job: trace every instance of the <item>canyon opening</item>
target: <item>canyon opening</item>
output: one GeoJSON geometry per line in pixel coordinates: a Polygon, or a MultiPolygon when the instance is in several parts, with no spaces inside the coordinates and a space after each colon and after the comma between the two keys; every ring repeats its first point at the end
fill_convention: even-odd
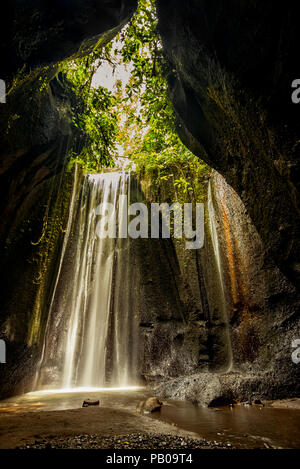
{"type": "Polygon", "coordinates": [[[300,330],[299,313],[300,250],[299,189],[299,108],[291,97],[291,89],[297,81],[294,59],[300,34],[296,22],[300,8],[290,1],[280,7],[269,0],[258,6],[256,1],[220,0],[138,0],[32,2],[13,1],[0,33],[3,68],[0,73],[1,126],[0,207],[3,222],[0,228],[2,269],[0,327],[0,448],[65,448],[185,450],[300,448],[299,351],[300,330]],[[12,425],[12,434],[1,430],[12,425]]]}

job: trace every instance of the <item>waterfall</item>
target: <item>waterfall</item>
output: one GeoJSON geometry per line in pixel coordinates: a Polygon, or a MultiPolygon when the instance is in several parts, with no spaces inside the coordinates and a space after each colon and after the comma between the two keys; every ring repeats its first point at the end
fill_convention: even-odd
{"type": "MultiPolygon", "coordinates": [[[[233,358],[232,353],[231,342],[228,324],[228,310],[225,293],[226,289],[224,284],[222,260],[221,257],[221,248],[219,238],[220,233],[218,229],[218,222],[213,200],[212,181],[215,182],[218,173],[214,173],[214,177],[209,181],[208,190],[208,198],[207,202],[208,216],[209,223],[208,224],[211,241],[214,255],[214,259],[218,276],[219,289],[220,293],[221,305],[223,320],[227,325],[225,334],[223,340],[226,344],[228,361],[227,366],[227,371],[231,371],[232,367],[233,358]]],[[[222,204],[222,194],[218,193],[217,197],[220,204],[222,204]]]]}
{"type": "MultiPolygon", "coordinates": [[[[208,186],[208,201],[207,201],[209,221],[209,226],[212,243],[216,262],[219,278],[221,288],[224,296],[224,286],[222,273],[221,262],[220,250],[217,229],[217,223],[215,211],[213,203],[212,192],[212,185],[210,179],[208,186]]],[[[225,303],[225,298],[224,301],[225,303]]]]}
{"type": "Polygon", "coordinates": [[[100,207],[108,203],[113,204],[114,210],[108,213],[108,225],[113,217],[121,223],[127,213],[127,208],[123,203],[119,203],[120,196],[126,196],[130,204],[130,173],[125,172],[94,175],[84,175],[76,208],[72,208],[71,218],[72,230],[68,228],[66,234],[49,313],[39,374],[38,386],[54,385],[59,388],[117,386],[128,386],[136,383],[138,323],[130,288],[130,240],[126,238],[104,238],[105,223],[98,224],[100,217],[100,207]]]}

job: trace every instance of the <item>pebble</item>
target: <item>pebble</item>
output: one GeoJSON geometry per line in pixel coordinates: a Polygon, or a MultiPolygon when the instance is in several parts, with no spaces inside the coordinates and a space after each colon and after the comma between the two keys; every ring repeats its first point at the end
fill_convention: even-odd
{"type": "Polygon", "coordinates": [[[179,449],[184,446],[189,449],[229,449],[233,446],[225,443],[211,442],[204,439],[200,439],[163,434],[142,434],[137,434],[121,435],[115,436],[81,435],[69,437],[59,437],[49,440],[45,437],[43,440],[39,441],[19,447],[18,449],[87,449],[91,448],[96,449],[157,449],[163,447],[166,449],[179,449]]]}

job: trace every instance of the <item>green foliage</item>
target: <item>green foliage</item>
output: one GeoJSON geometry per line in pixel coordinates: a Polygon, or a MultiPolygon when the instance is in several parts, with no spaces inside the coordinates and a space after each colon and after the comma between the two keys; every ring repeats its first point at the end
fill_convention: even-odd
{"type": "Polygon", "coordinates": [[[168,72],[166,64],[163,58],[161,41],[157,29],[156,13],[154,0],[140,0],[137,12],[127,27],[119,34],[118,41],[122,46],[117,53],[121,55],[124,62],[130,64],[132,71],[130,81],[126,88],[124,96],[119,100],[122,112],[126,117],[125,124],[119,130],[118,140],[125,150],[125,154],[134,164],[135,170],[139,173],[156,173],[158,184],[160,180],[168,179],[170,175],[174,177],[173,171],[180,176],[173,181],[176,187],[186,193],[193,190],[191,184],[186,175],[190,172],[196,176],[199,172],[202,176],[207,170],[206,165],[193,155],[181,142],[176,131],[173,110],[168,94],[166,76],[168,72]]]}
{"type": "Polygon", "coordinates": [[[74,124],[82,134],[84,141],[83,147],[79,155],[74,156],[74,160],[80,164],[86,172],[100,172],[103,166],[112,166],[115,153],[115,147],[117,131],[117,124],[116,99],[108,89],[102,87],[92,88],[92,82],[93,76],[102,60],[105,60],[111,46],[107,46],[103,52],[94,51],[91,55],[83,59],[79,59],[63,66],[63,70],[67,79],[72,85],[73,89],[81,98],[81,103],[78,109],[74,109],[74,124]]]}
{"type": "Polygon", "coordinates": [[[168,70],[163,57],[161,41],[157,29],[155,0],[140,0],[138,10],[130,22],[117,36],[115,40],[103,49],[94,51],[89,57],[68,64],[64,70],[74,89],[82,97],[83,105],[75,124],[85,136],[85,143],[82,153],[75,158],[88,172],[99,171],[104,166],[113,166],[118,148],[122,148],[125,156],[130,160],[137,173],[155,173],[158,179],[167,177],[174,172],[179,175],[173,180],[176,187],[186,193],[193,190],[185,174],[189,172],[205,174],[206,165],[199,161],[181,142],[176,131],[173,110],[168,94],[166,77],[168,70]],[[94,73],[106,61],[113,67],[124,62],[131,73],[126,88],[121,81],[116,82],[113,93],[102,87],[95,88],[91,86],[94,73]]]}

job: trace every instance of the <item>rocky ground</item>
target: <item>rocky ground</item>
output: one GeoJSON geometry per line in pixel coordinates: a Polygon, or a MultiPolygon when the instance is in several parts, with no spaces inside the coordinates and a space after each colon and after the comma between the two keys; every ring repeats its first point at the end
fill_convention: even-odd
{"type": "Polygon", "coordinates": [[[17,449],[113,449],[117,450],[124,449],[153,449],[157,450],[170,449],[228,449],[232,448],[232,444],[225,445],[221,443],[186,437],[182,437],[164,434],[144,434],[139,433],[120,436],[113,436],[107,437],[96,435],[79,435],[74,437],[56,438],[51,440],[46,438],[38,439],[33,443],[21,446],[17,449]]]}
{"type": "Polygon", "coordinates": [[[298,398],[295,398],[291,399],[287,399],[271,401],[267,404],[271,407],[275,408],[292,409],[300,410],[300,399],[298,398]]]}

